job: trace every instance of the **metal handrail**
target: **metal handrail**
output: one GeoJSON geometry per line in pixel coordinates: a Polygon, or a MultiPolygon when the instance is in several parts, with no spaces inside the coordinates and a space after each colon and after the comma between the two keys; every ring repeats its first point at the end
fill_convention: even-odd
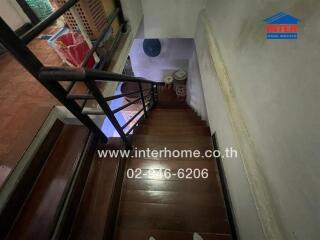
{"type": "MultiPolygon", "coordinates": [[[[46,67],[39,60],[30,50],[26,45],[28,43],[46,28],[78,2],[78,0],[69,0],[61,7],[42,21],[36,25],[20,38],[16,36],[10,27],[0,17],[0,41],[31,74],[44,86],[69,110],[86,126],[95,133],[101,135],[104,140],[108,140],[104,133],[98,128],[89,116],[91,114],[99,114],[104,113],[109,119],[127,146],[131,146],[130,145],[127,135],[134,129],[141,118],[134,124],[128,132],[124,133],[124,129],[120,125],[115,116],[117,112],[139,101],[142,102],[144,112],[143,117],[147,117],[147,109],[144,92],[149,90],[152,97],[148,105],[152,102],[152,106],[156,104],[157,100],[157,96],[156,91],[158,83],[144,78],[133,77],[101,70],[84,68],[46,67]],[[130,82],[137,83],[139,91],[107,97],[103,96],[97,85],[97,81],[126,82],[130,82]],[[138,92],[141,96],[136,100],[130,102],[112,111],[107,101],[130,95],[138,92]],[[86,95],[74,95],[70,94],[72,88],[78,81],[84,82],[90,92],[86,95]],[[83,109],[89,99],[97,101],[102,111],[87,111],[83,109]],[[59,83],[63,81],[71,82],[66,89],[59,83]],[[142,89],[142,84],[150,84],[150,89],[142,89]],[[80,106],[75,100],[84,100],[80,106]]],[[[110,28],[112,23],[121,12],[118,7],[108,18],[108,23],[106,27],[98,38],[96,42],[86,55],[81,66],[85,66],[89,59],[96,51],[98,46],[110,28]]],[[[120,38],[118,33],[116,39],[112,45],[112,50],[117,46],[117,42],[120,38]]],[[[122,21],[120,29],[122,31],[126,23],[122,21]]],[[[129,125],[133,119],[131,119],[125,126],[129,125]]],[[[110,59],[105,59],[103,60],[110,61],[110,59]]],[[[136,113],[135,117],[139,116],[136,113]]]]}
{"type": "MultiPolygon", "coordinates": [[[[135,90],[137,91],[134,91],[127,93],[120,94],[108,97],[105,97],[105,101],[109,101],[124,97],[132,95],[138,93],[140,93],[140,90],[135,90]]],[[[95,98],[91,95],[68,95],[67,97],[68,99],[83,100],[92,100],[95,98]]],[[[146,91],[151,90],[153,89],[145,89],[142,91],[146,91]]]]}
{"type": "Polygon", "coordinates": [[[89,80],[104,81],[128,82],[158,84],[157,82],[139,77],[134,77],[116,73],[103,71],[104,70],[99,70],[83,68],[59,67],[43,67],[40,72],[38,78],[44,81],[75,81],[84,82],[89,80]]]}
{"type": "Polygon", "coordinates": [[[138,111],[135,115],[131,117],[131,119],[126,122],[122,127],[122,129],[125,129],[138,115],[143,111],[143,107],[142,109],[138,111]]]}
{"type": "MultiPolygon", "coordinates": [[[[117,95],[107,97],[103,96],[96,83],[98,81],[134,82],[140,85],[144,83],[150,84],[151,89],[143,90],[139,87],[140,98],[137,98],[142,101],[148,96],[152,93],[152,100],[148,101],[154,106],[157,102],[157,83],[149,80],[96,70],[91,70],[83,68],[76,69],[74,68],[55,68],[45,67],[27,46],[30,41],[77,3],[78,0],[68,0],[64,5],[35,26],[20,38],[15,33],[0,16],[0,42],[32,76],[36,79],[76,117],[81,123],[87,127],[104,142],[108,141],[107,137],[95,123],[84,108],[88,99],[81,99],[84,100],[81,105],[70,93],[75,82],[80,81],[84,82],[90,92],[88,96],[96,100],[103,112],[108,118],[120,135],[127,147],[131,146],[128,135],[137,127],[140,121],[146,117],[146,113],[149,109],[143,103],[143,108],[121,127],[107,101],[127,96],[134,93],[117,95]],[[125,128],[144,110],[144,115],[133,124],[128,131],[124,132],[125,128]],[[69,87],[63,86],[60,81],[71,81],[69,87]],[[151,91],[149,95],[144,95],[144,91],[151,91]]],[[[1,224],[0,239],[4,238],[11,228],[16,216],[19,212],[21,206],[9,204],[5,210],[1,209],[0,214],[0,226],[1,224]]],[[[125,163],[124,159],[120,159],[120,164],[117,171],[116,182],[111,198],[110,210],[117,211],[116,205],[120,195],[125,163]]],[[[121,10],[117,12],[121,26],[112,45],[113,51],[117,46],[121,35],[121,31],[126,28],[126,23],[122,13],[121,9],[120,0],[115,0],[116,6],[121,10]]],[[[104,63],[109,63],[112,55],[109,50],[108,55],[109,59],[105,58],[100,61],[99,69],[102,69],[104,63]]],[[[111,238],[113,228],[108,227],[105,235],[111,238]]],[[[107,226],[111,225],[109,220],[116,214],[108,214],[107,226]]],[[[59,235],[61,228],[55,228],[54,236],[59,235]]],[[[11,191],[10,198],[14,199],[15,193],[11,191]]],[[[89,51],[88,56],[94,53],[96,49],[89,51]]],[[[76,168],[78,169],[82,168],[81,161],[76,168]]],[[[72,177],[73,180],[78,181],[78,179],[72,177]]],[[[113,20],[116,18],[108,18],[113,20]]]]}
{"type": "Polygon", "coordinates": [[[137,103],[137,102],[141,100],[138,98],[132,101],[129,101],[128,103],[121,106],[111,111],[114,113],[114,114],[132,105],[133,104],[137,103]]]}
{"type": "Polygon", "coordinates": [[[104,38],[106,34],[109,30],[113,22],[117,16],[119,12],[119,8],[118,8],[114,10],[111,15],[108,19],[108,20],[107,24],[105,28],[101,33],[97,40],[95,42],[91,49],[88,51],[81,64],[81,67],[85,67],[87,64],[90,58],[94,53],[97,49],[100,44],[104,38]]]}
{"type": "Polygon", "coordinates": [[[148,117],[147,116],[147,107],[145,103],[145,98],[144,91],[142,87],[142,83],[147,84],[151,84],[150,93],[152,97],[152,105],[156,104],[156,96],[154,88],[157,87],[157,82],[149,80],[143,78],[135,77],[93,69],[94,70],[83,68],[57,67],[43,67],[40,71],[38,77],[41,81],[58,82],[62,81],[83,82],[86,84],[91,93],[90,97],[89,95],[85,96],[85,101],[92,98],[97,101],[102,111],[82,111],[83,114],[90,115],[101,115],[105,114],[113,125],[120,136],[126,144],[127,146],[131,146],[128,139],[128,134],[135,128],[140,119],[137,122],[127,133],[124,133],[124,130],[120,125],[115,116],[116,113],[126,108],[139,101],[142,102],[144,114],[144,118],[148,117]],[[140,93],[140,98],[132,101],[116,109],[112,110],[109,106],[106,100],[120,98],[126,96],[126,94],[122,94],[117,96],[104,97],[101,93],[96,84],[97,81],[127,82],[133,82],[138,84],[139,90],[137,93],[140,93]]]}
{"type": "Polygon", "coordinates": [[[28,43],[44,30],[49,26],[56,20],[72,7],[79,1],[77,0],[69,0],[58,9],[43,20],[37,24],[28,31],[23,35],[22,34],[21,40],[26,44],[28,43]]]}

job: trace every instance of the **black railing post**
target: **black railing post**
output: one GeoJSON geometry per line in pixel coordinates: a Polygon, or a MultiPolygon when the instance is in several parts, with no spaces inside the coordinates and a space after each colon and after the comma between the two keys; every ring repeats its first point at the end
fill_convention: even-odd
{"type": "Polygon", "coordinates": [[[55,20],[61,16],[68,10],[75,5],[78,1],[79,0],[68,0],[58,9],[54,12],[52,13],[43,20],[36,25],[23,35],[22,36],[21,38],[24,43],[28,43],[45,29],[52,24],[55,20]]]}
{"type": "Polygon", "coordinates": [[[146,119],[147,116],[147,112],[145,102],[144,96],[142,88],[142,86],[141,82],[138,83],[140,94],[141,100],[143,105],[144,115],[146,119]]]}
{"type": "Polygon", "coordinates": [[[156,84],[155,87],[156,99],[157,104],[158,102],[158,84],[156,84]]]}
{"type": "Polygon", "coordinates": [[[155,85],[153,84],[151,84],[152,92],[152,98],[153,104],[151,105],[155,106],[156,105],[155,94],[155,85]]]}
{"type": "Polygon", "coordinates": [[[23,11],[27,16],[33,25],[35,25],[39,23],[40,21],[39,17],[36,15],[32,9],[25,0],[17,0],[17,2],[23,11]]]}
{"type": "MultiPolygon", "coordinates": [[[[53,95],[84,125],[90,129],[95,134],[101,137],[103,141],[107,141],[107,138],[91,119],[87,116],[82,114],[80,106],[73,100],[67,99],[67,94],[65,90],[58,82],[52,81],[41,80],[39,76],[43,68],[43,65],[30,50],[17,36],[13,30],[5,23],[0,16],[0,41],[11,53],[24,68],[30,73],[53,95]]],[[[1,228],[0,233],[0,238],[3,239],[9,231],[15,219],[15,217],[19,211],[19,206],[15,206],[12,208],[4,208],[0,210],[0,224],[1,228]]]]}
{"type": "Polygon", "coordinates": [[[103,133],[92,120],[87,116],[82,114],[82,110],[80,106],[73,100],[67,98],[67,93],[63,87],[59,83],[55,81],[51,81],[41,80],[39,76],[44,66],[30,50],[16,35],[6,23],[0,17],[0,41],[14,56],[37,80],[53,95],[83,124],[95,133],[102,137],[107,142],[107,137],[103,133]]]}
{"type": "Polygon", "coordinates": [[[101,108],[115,128],[126,145],[128,147],[132,146],[131,145],[126,136],[126,135],[123,130],[115,116],[113,112],[106,101],[105,100],[104,96],[103,96],[93,80],[87,80],[89,81],[85,81],[85,83],[88,88],[91,92],[91,93],[95,98],[101,108]]]}
{"type": "Polygon", "coordinates": [[[122,7],[121,2],[120,0],[114,0],[115,7],[120,9],[118,17],[120,24],[121,26],[123,23],[124,28],[123,26],[122,30],[124,32],[128,31],[127,30],[127,22],[124,16],[122,7]]]}

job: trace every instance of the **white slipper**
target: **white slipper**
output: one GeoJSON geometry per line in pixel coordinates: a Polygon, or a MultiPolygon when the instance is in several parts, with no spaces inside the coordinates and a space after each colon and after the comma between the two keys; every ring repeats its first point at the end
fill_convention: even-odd
{"type": "Polygon", "coordinates": [[[193,240],[203,240],[203,239],[199,234],[195,232],[193,235],[193,240]]]}
{"type": "Polygon", "coordinates": [[[151,237],[150,235],[149,240],[157,240],[152,236],[151,237]]]}

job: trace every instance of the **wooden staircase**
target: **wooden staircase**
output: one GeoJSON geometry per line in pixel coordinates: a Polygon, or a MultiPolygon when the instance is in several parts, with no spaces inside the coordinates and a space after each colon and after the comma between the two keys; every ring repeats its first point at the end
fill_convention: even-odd
{"type": "Polygon", "coordinates": [[[57,10],[19,38],[9,26],[0,17],[0,41],[24,68],[84,125],[83,126],[67,125],[57,121],[33,159],[23,166],[19,164],[7,180],[0,193],[0,239],[127,239],[148,239],[151,235],[159,239],[191,239],[194,231],[198,232],[206,239],[214,239],[218,240],[231,239],[231,233],[221,187],[216,159],[174,158],[98,158],[96,150],[101,148],[120,150],[131,147],[159,149],[167,148],[173,150],[198,150],[202,152],[213,148],[209,128],[184,102],[177,101],[174,91],[164,90],[158,95],[159,83],[146,79],[118,74],[102,70],[108,68],[122,35],[126,35],[127,22],[123,17],[120,3],[108,18],[108,24],[86,55],[79,68],[71,68],[44,66],[26,45],[77,3],[77,0],[69,0],[57,10]],[[169,179],[151,177],[147,175],[141,179],[130,179],[125,177],[126,170],[130,168],[134,169],[141,168],[145,173],[150,169],[167,168],[174,174],[180,169],[208,169],[208,179],[181,179],[174,175],[169,179]],[[84,68],[99,46],[115,19],[119,20],[121,26],[105,56],[101,55],[100,60],[95,69],[84,68]],[[101,82],[133,82],[138,85],[139,91],[105,97],[100,87],[101,82]],[[91,115],[103,115],[107,117],[120,135],[121,139],[108,138],[94,122],[91,115]],[[138,113],[144,113],[139,119],[137,114],[121,126],[115,115],[120,111],[137,102],[142,102],[142,108],[138,113]],[[107,102],[132,95],[138,94],[139,98],[116,109],[111,109],[107,102]],[[86,88],[86,93],[73,94],[72,88],[81,82],[86,88]],[[92,100],[97,103],[101,111],[91,111],[86,108],[87,102],[92,100]],[[147,84],[151,89],[144,89],[141,84],[147,84]],[[133,139],[128,138],[133,131],[133,139]]]}
{"type": "MultiPolygon", "coordinates": [[[[65,125],[59,120],[54,126],[30,165],[18,182],[17,186],[0,217],[0,239],[104,239],[143,240],[153,236],[157,239],[166,239],[181,240],[192,239],[193,232],[199,232],[204,239],[224,240],[232,238],[218,172],[216,159],[198,158],[131,158],[127,159],[117,158],[98,158],[96,149],[125,149],[124,143],[118,138],[110,138],[107,144],[102,143],[83,126],[65,125]],[[141,169],[144,174],[150,169],[170,169],[172,175],[170,179],[146,175],[139,178],[127,178],[125,169],[141,169]],[[191,179],[179,178],[176,174],[178,169],[208,169],[208,178],[191,179]]],[[[199,150],[203,153],[207,149],[213,149],[209,128],[185,102],[178,102],[172,90],[161,90],[158,104],[138,126],[134,131],[132,139],[132,147],[142,149],[161,149],[166,148],[172,150],[199,150]]]]}
{"type": "Polygon", "coordinates": [[[0,214],[0,239],[31,239],[103,239],[108,229],[112,230],[109,235],[113,233],[112,223],[116,217],[117,205],[120,197],[115,196],[116,184],[121,186],[123,177],[119,173],[123,172],[125,159],[117,158],[98,158],[96,149],[124,149],[124,144],[120,138],[110,138],[107,144],[103,143],[84,126],[76,125],[66,125],[57,120],[27,168],[16,181],[17,183],[0,214]]]}
{"type": "MultiPolygon", "coordinates": [[[[122,194],[117,222],[116,235],[115,239],[123,240],[128,239],[134,240],[147,239],[152,235],[157,239],[169,239],[180,240],[192,239],[193,232],[198,232],[206,239],[212,239],[219,240],[232,239],[219,178],[218,168],[215,159],[189,158],[129,158],[127,164],[126,169],[141,169],[143,174],[138,178],[126,178],[123,183],[122,194]],[[207,179],[192,179],[180,178],[176,176],[178,169],[208,169],[209,175],[207,179]],[[155,170],[164,169],[170,169],[172,176],[168,179],[163,176],[152,176],[146,173],[151,169],[155,170]]],[[[135,132],[133,138],[133,147],[140,149],[161,149],[166,148],[172,150],[197,149],[203,152],[208,149],[213,150],[209,128],[203,120],[194,112],[190,108],[186,103],[177,101],[173,91],[167,90],[162,90],[159,97],[159,102],[157,106],[142,123],[135,132]]]]}

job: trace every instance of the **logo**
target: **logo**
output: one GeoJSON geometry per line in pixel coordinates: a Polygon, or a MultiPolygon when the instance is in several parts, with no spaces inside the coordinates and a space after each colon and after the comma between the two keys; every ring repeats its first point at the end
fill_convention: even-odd
{"type": "Polygon", "coordinates": [[[264,21],[266,24],[266,39],[285,39],[296,40],[298,37],[298,24],[300,20],[283,12],[280,12],[268,18],[264,19],[264,21]]]}

